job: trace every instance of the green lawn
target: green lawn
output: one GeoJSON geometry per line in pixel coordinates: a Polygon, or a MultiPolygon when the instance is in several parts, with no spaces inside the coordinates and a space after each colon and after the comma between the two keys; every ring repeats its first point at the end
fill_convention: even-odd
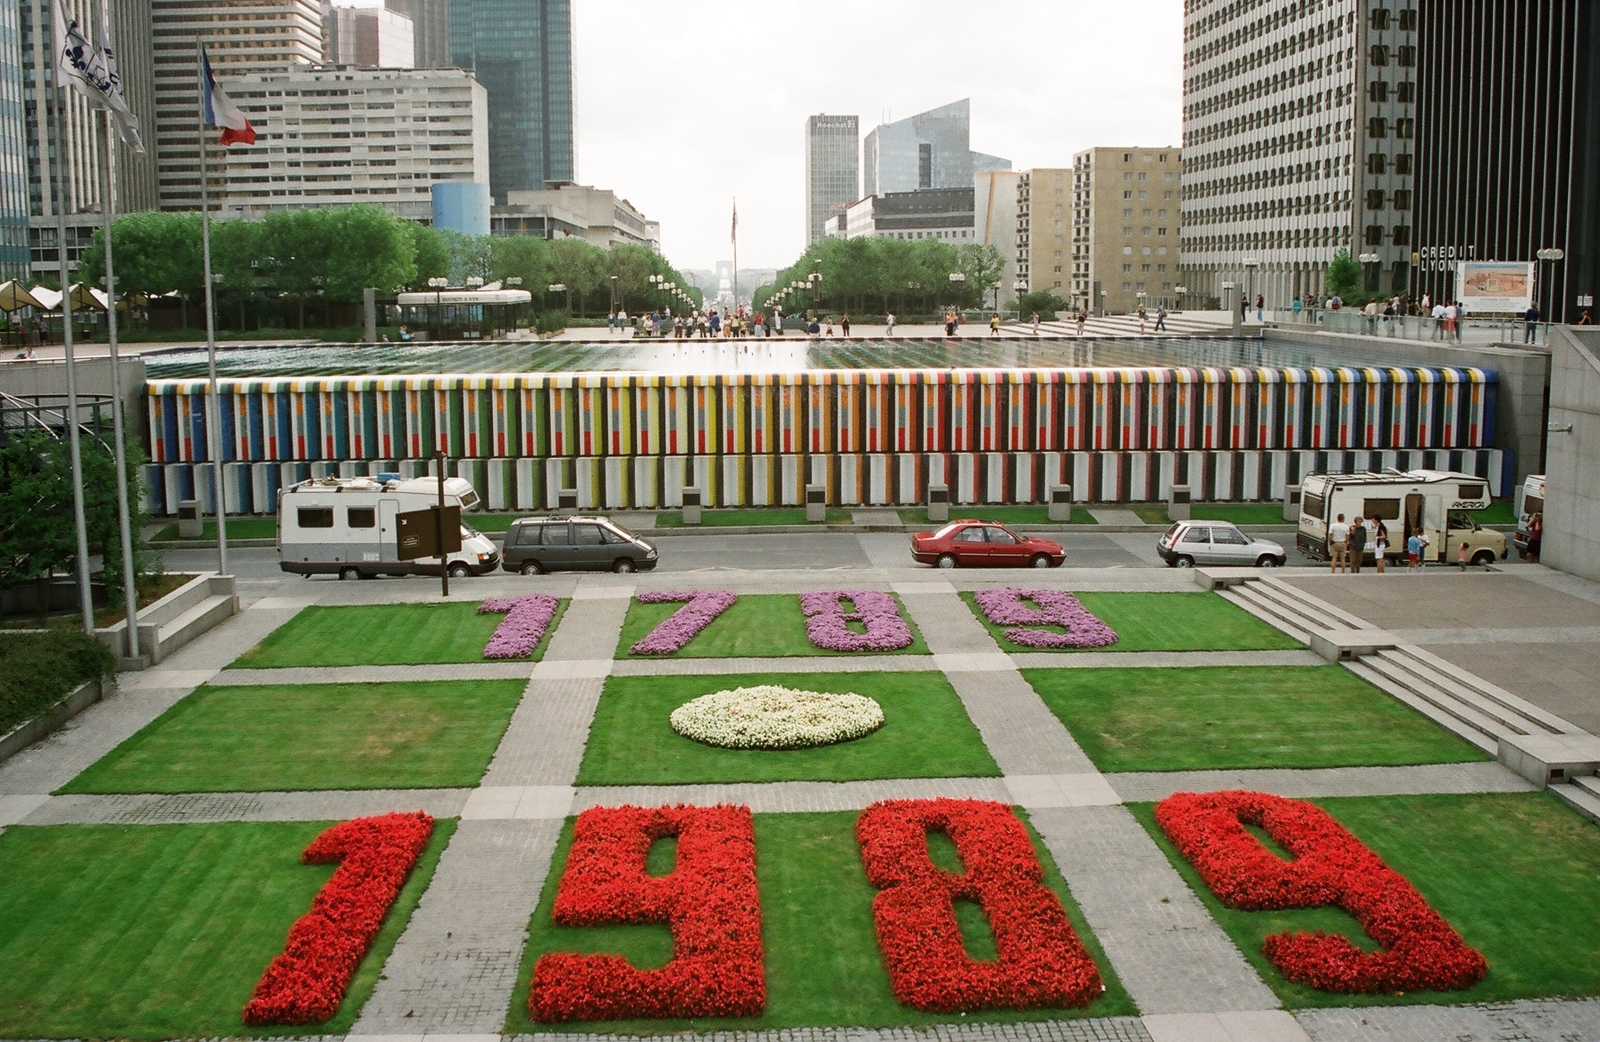
{"type": "Polygon", "coordinates": [[[201,687],[70,782],[63,792],[141,792],[268,791],[477,786],[520,699],[524,681],[496,681],[201,687]]]}
{"type": "MultiPolygon", "coordinates": [[[[277,522],[275,517],[230,517],[227,521],[227,531],[229,540],[260,539],[275,539],[277,535],[277,522]]],[[[151,542],[185,542],[178,536],[179,528],[176,523],[163,527],[151,538],[151,542]]],[[[216,521],[206,519],[203,523],[203,533],[200,540],[217,540],[216,521]]]]}
{"type": "MultiPolygon", "coordinates": [[[[1119,639],[1110,646],[1088,650],[1122,652],[1126,651],[1287,650],[1304,647],[1300,643],[1211,591],[1171,593],[1126,592],[1122,593],[1082,592],[1074,594],[1087,610],[1111,627],[1119,639]]],[[[989,623],[977,605],[972,591],[960,595],[1002,648],[1009,652],[1058,651],[1063,649],[1037,649],[1014,644],[1004,637],[1005,627],[989,623]]],[[[1032,627],[1061,631],[1060,626],[1032,627]]]]}
{"type": "MultiPolygon", "coordinates": [[[[755,817],[767,992],[766,1013],[756,1018],[590,1022],[550,1025],[533,1023],[526,1012],[533,966],[538,956],[551,951],[622,954],[641,969],[661,966],[671,958],[671,933],[665,924],[581,928],[551,926],[551,908],[571,843],[572,824],[569,820],[530,928],[530,935],[506,1027],[507,1033],[526,1034],[537,1031],[604,1032],[627,1034],[779,1028],[807,1025],[876,1028],[902,1025],[920,1027],[955,1021],[1013,1022],[1130,1015],[1137,1012],[1086,924],[1043,843],[1033,835],[1048,886],[1058,894],[1078,936],[1097,963],[1108,991],[1085,1009],[981,1012],[962,1016],[923,1013],[900,1005],[893,997],[875,934],[871,902],[877,892],[867,881],[853,830],[858,813],[761,814],[755,817]]],[[[993,952],[985,923],[982,938],[962,930],[974,959],[993,952]]],[[[655,857],[660,842],[652,848],[651,871],[668,871],[655,857]]],[[[963,917],[963,927],[974,927],[974,917],[963,917]]]]}
{"type": "Polygon", "coordinates": [[[1405,877],[1462,936],[1488,960],[1489,973],[1469,991],[1415,992],[1402,995],[1355,995],[1324,992],[1285,980],[1260,952],[1263,939],[1271,933],[1319,929],[1343,934],[1369,951],[1373,945],[1352,918],[1336,908],[1248,913],[1223,907],[1154,823],[1152,804],[1131,808],[1247,957],[1288,1007],[1484,1003],[1543,996],[1585,996],[1600,992],[1600,889],[1595,886],[1595,866],[1600,863],[1600,831],[1543,793],[1320,799],[1315,801],[1405,877]]]}
{"type": "Polygon", "coordinates": [[[432,838],[355,977],[339,1014],[326,1024],[298,1028],[279,1026],[253,1028],[244,1024],[240,1013],[270,961],[281,951],[291,924],[309,910],[313,897],[337,866],[300,864],[301,850],[331,823],[15,827],[0,836],[0,1036],[15,1038],[116,1038],[143,1039],[340,1034],[348,1032],[427,884],[456,823],[438,821],[432,838]]]}
{"type": "Polygon", "coordinates": [[[1166,504],[1135,504],[1127,504],[1128,508],[1147,524],[1166,526],[1170,523],[1166,504]]]}
{"type": "MultiPolygon", "coordinates": [[[[482,663],[484,649],[505,614],[479,614],[479,600],[436,604],[401,604],[366,606],[309,606],[233,662],[229,668],[254,668],[482,663]]],[[[540,660],[566,609],[568,601],[564,598],[531,661],[540,660]]]]}
{"type": "MultiPolygon", "coordinates": [[[[616,651],[616,658],[646,658],[667,657],[690,658],[844,656],[863,654],[928,655],[927,645],[902,603],[900,614],[912,631],[913,643],[897,652],[835,652],[815,646],[808,637],[798,594],[772,594],[768,595],[743,595],[685,646],[670,656],[630,655],[630,648],[683,606],[682,602],[647,604],[634,600],[630,606],[616,651]]],[[[864,625],[852,623],[851,629],[864,634],[864,625]]]]}
{"type": "Polygon", "coordinates": [[[1515,525],[1519,522],[1515,512],[1515,504],[1513,498],[1498,499],[1486,510],[1474,511],[1470,512],[1472,517],[1481,525],[1515,525]]]}
{"type": "Polygon", "coordinates": [[[1024,670],[1024,676],[1103,772],[1234,768],[1306,768],[1464,762],[1488,759],[1486,755],[1337,665],[1306,667],[1220,667],[1024,670]]]}
{"type": "Polygon", "coordinates": [[[1282,502],[1264,503],[1227,503],[1195,504],[1191,505],[1191,516],[1197,520],[1223,520],[1239,525],[1292,525],[1296,522],[1284,520],[1282,502]]]}
{"type": "MultiPolygon", "coordinates": [[[[808,524],[805,507],[776,507],[772,508],[707,508],[703,510],[701,527],[751,527],[808,524]]],[[[681,511],[666,509],[656,513],[655,528],[683,528],[681,511]]],[[[826,524],[849,524],[852,520],[851,510],[842,508],[828,508],[826,512],[826,524]]]]}
{"type": "Polygon", "coordinates": [[[888,778],[997,776],[1001,773],[965,712],[958,695],[940,673],[855,673],[625,677],[610,677],[600,698],[577,781],[581,785],[680,784],[801,780],[839,781],[888,778]],[[877,699],[886,717],[882,728],[857,740],[824,747],[782,751],[725,749],[709,746],[678,735],[670,726],[670,712],[687,701],[714,691],[765,684],[825,692],[851,692],[877,699]]]}
{"type": "MultiPolygon", "coordinates": [[[[997,521],[1010,526],[1027,526],[1057,524],[1049,519],[1049,508],[1045,505],[966,505],[950,504],[949,515],[951,520],[974,518],[997,521]]],[[[901,514],[911,525],[937,527],[944,523],[929,521],[926,508],[917,508],[913,510],[902,510],[901,514]]],[[[1088,508],[1080,505],[1074,505],[1071,510],[1069,523],[1092,525],[1096,523],[1088,508]]]]}
{"type": "Polygon", "coordinates": [[[463,523],[481,533],[505,533],[513,522],[530,514],[520,512],[502,512],[500,513],[484,514],[476,513],[463,515],[463,523]]]}

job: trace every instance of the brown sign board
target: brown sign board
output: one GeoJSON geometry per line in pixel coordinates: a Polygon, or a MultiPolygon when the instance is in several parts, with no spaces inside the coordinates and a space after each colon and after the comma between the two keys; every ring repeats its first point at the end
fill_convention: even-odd
{"type": "Polygon", "coordinates": [[[452,505],[397,513],[398,560],[414,560],[458,552],[462,547],[460,528],[460,506],[452,505]],[[439,546],[439,537],[442,526],[443,546],[439,546]]]}

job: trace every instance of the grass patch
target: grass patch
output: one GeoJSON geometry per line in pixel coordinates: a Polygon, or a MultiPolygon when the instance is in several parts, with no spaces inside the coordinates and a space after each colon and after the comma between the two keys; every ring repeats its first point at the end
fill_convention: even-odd
{"type": "Polygon", "coordinates": [[[420,682],[358,684],[201,687],[70,782],[63,792],[139,792],[266,791],[454,787],[472,787],[479,782],[523,692],[523,680],[438,683],[420,682]]]}
{"type": "MultiPolygon", "coordinates": [[[[820,1026],[892,1027],[975,1021],[1005,1023],[1127,1015],[1137,1012],[1082,916],[1045,846],[1029,828],[1048,886],[1058,895],[1080,939],[1096,961],[1108,990],[1086,1009],[979,1012],[962,1016],[923,1013],[900,1005],[893,997],[873,928],[872,901],[877,892],[867,881],[854,834],[855,812],[763,815],[755,816],[767,991],[766,1011],[761,1017],[536,1024],[527,1015],[533,963],[546,952],[618,953],[640,968],[659,967],[671,958],[671,933],[664,924],[580,928],[551,926],[551,908],[571,844],[572,823],[569,819],[533,920],[506,1032],[517,1034],[554,1031],[632,1034],[820,1026]]],[[[964,935],[984,933],[968,952],[981,958],[989,931],[979,909],[957,904],[964,935]]]]}
{"type": "Polygon", "coordinates": [[[343,1034],[349,1031],[429,881],[456,822],[441,821],[358,971],[339,1013],[325,1024],[301,1028],[278,1026],[253,1028],[242,1023],[241,1012],[266,966],[281,950],[290,925],[306,911],[336,865],[302,866],[299,854],[329,823],[17,827],[0,835],[0,993],[0,1036],[28,1038],[115,1038],[146,1039],[343,1034]]]}
{"type": "Polygon", "coordinates": [[[1485,754],[1340,667],[1331,665],[1306,667],[1246,666],[1169,668],[1024,670],[1025,677],[1102,771],[1165,771],[1230,768],[1304,768],[1452,763],[1489,759],[1485,754]]]}
{"type": "Polygon", "coordinates": [[[1353,995],[1324,992],[1285,980],[1260,952],[1263,940],[1271,933],[1319,929],[1341,933],[1368,950],[1373,946],[1351,917],[1335,909],[1245,912],[1222,906],[1154,822],[1153,804],[1130,807],[1279,998],[1290,1008],[1387,1005],[1484,1003],[1545,996],[1567,997],[1600,994],[1600,892],[1594,885],[1594,865],[1600,862],[1600,831],[1544,793],[1514,794],[1428,795],[1314,800],[1407,879],[1489,964],[1489,974],[1472,989],[1450,992],[1414,992],[1401,995],[1353,995]]]}
{"type": "Polygon", "coordinates": [[[1468,512],[1481,525],[1516,525],[1518,521],[1514,502],[1510,497],[1494,501],[1488,509],[1468,512]]]}
{"type": "Polygon", "coordinates": [[[1146,524],[1166,526],[1170,523],[1166,504],[1127,504],[1127,508],[1133,512],[1146,524]]]}
{"type": "Polygon", "coordinates": [[[835,781],[919,777],[994,777],[1001,773],[962,706],[960,698],[940,673],[860,673],[619,677],[608,679],[594,718],[577,785],[679,784],[805,780],[835,781]],[[671,712],[688,700],[720,690],[772,683],[805,690],[858,693],[878,700],[885,714],[885,726],[862,738],[826,747],[782,751],[725,749],[705,745],[677,734],[668,723],[671,712]]]}
{"type": "MultiPolygon", "coordinates": [[[[962,505],[952,504],[948,510],[951,520],[973,518],[997,521],[1003,524],[1021,526],[1059,524],[1050,520],[1048,505],[962,505]]],[[[1075,505],[1071,508],[1069,524],[1093,525],[1097,523],[1086,506],[1075,505]]],[[[902,510],[902,517],[909,516],[911,524],[941,527],[943,523],[930,521],[925,507],[912,510],[902,510]]]]}
{"type": "Polygon", "coordinates": [[[511,512],[506,513],[476,514],[463,515],[463,523],[469,527],[481,533],[505,533],[515,521],[531,515],[525,513],[511,512]]]}
{"type": "MultiPolygon", "coordinates": [[[[227,533],[230,540],[277,539],[277,522],[275,517],[228,517],[227,522],[227,533]]],[[[217,541],[217,523],[213,520],[205,520],[203,524],[201,536],[193,540],[180,538],[178,524],[174,523],[161,528],[151,539],[152,543],[174,542],[179,544],[197,541],[217,541]]]]}
{"type": "MultiPolygon", "coordinates": [[[[452,602],[441,604],[404,604],[361,606],[308,606],[232,663],[228,668],[266,668],[475,663],[484,661],[483,650],[505,615],[478,613],[479,602],[452,602]]],[[[541,660],[569,602],[562,598],[556,614],[530,661],[541,660]]]]}
{"type": "MultiPolygon", "coordinates": [[[[716,508],[703,510],[701,527],[752,527],[786,525],[808,525],[805,507],[790,508],[716,508]]],[[[683,525],[681,510],[663,509],[656,514],[654,525],[658,528],[697,527],[683,525]]],[[[849,509],[829,508],[826,512],[826,524],[850,524],[853,518],[849,509]]]]}
{"type": "MultiPolygon", "coordinates": [[[[1119,638],[1111,646],[1089,650],[1117,652],[1158,651],[1289,650],[1302,648],[1302,644],[1211,591],[1170,593],[1121,593],[1083,592],[1074,594],[1087,609],[1112,628],[1119,638]]],[[[1036,649],[1014,644],[1004,637],[1005,627],[990,623],[978,607],[973,593],[969,591],[960,594],[982,624],[987,627],[998,644],[1008,652],[1057,651],[1064,649],[1036,649]]],[[[1038,627],[1062,632],[1061,626],[1038,627]]]]}
{"type": "Polygon", "coordinates": [[[0,635],[0,735],[48,709],[82,684],[113,675],[116,664],[115,656],[104,644],[76,629],[64,629],[0,635]]]}
{"type": "Polygon", "coordinates": [[[1238,525],[1268,525],[1281,526],[1294,524],[1294,522],[1284,520],[1282,503],[1213,503],[1191,505],[1191,516],[1197,520],[1222,520],[1238,525]]]}
{"type": "MultiPolygon", "coordinates": [[[[630,605],[616,651],[616,658],[627,658],[830,657],[871,654],[926,655],[930,652],[914,621],[896,595],[896,603],[913,636],[913,643],[900,651],[879,653],[837,652],[815,646],[809,638],[797,594],[774,594],[766,595],[744,595],[672,656],[631,655],[630,648],[683,606],[681,602],[646,604],[635,599],[630,605]]],[[[862,624],[849,624],[855,632],[866,632],[862,624]]]]}

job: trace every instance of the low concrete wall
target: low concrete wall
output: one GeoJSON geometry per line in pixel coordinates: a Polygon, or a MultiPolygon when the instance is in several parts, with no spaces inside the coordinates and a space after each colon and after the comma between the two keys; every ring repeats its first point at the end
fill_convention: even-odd
{"type": "Polygon", "coordinates": [[[0,738],[0,763],[60,729],[76,715],[115,691],[116,683],[114,677],[104,680],[85,683],[38,716],[20,725],[0,738]]]}
{"type": "Polygon", "coordinates": [[[1542,562],[1560,570],[1592,580],[1600,580],[1600,330],[1560,327],[1552,329],[1553,370],[1551,383],[1542,562]]]}

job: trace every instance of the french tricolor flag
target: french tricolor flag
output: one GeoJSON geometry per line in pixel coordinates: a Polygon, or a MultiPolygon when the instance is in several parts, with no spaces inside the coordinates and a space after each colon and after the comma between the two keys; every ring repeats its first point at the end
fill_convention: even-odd
{"type": "Polygon", "coordinates": [[[243,113],[228,97],[215,78],[206,49],[202,44],[200,51],[200,87],[204,124],[223,129],[219,142],[225,146],[236,144],[252,145],[256,143],[257,137],[255,130],[243,113]]]}

